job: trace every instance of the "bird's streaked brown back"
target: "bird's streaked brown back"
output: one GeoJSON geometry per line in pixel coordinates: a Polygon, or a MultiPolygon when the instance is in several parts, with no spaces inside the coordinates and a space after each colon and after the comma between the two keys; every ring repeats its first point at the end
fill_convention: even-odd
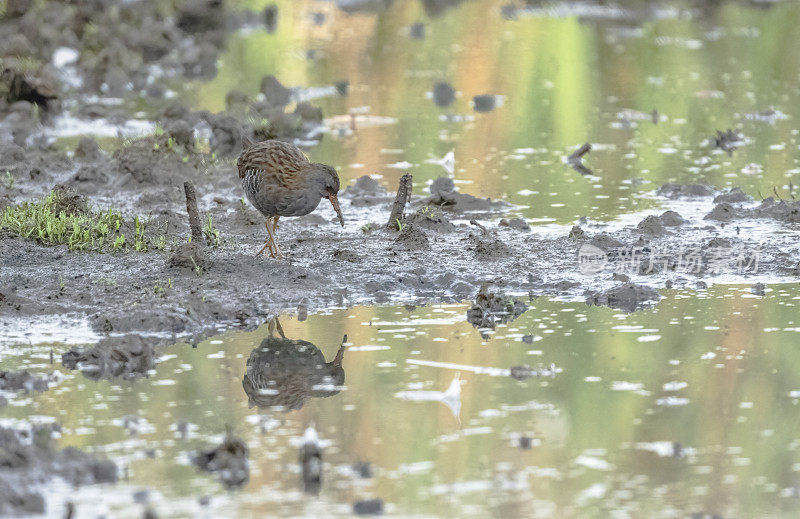
{"type": "Polygon", "coordinates": [[[297,174],[310,165],[309,160],[301,150],[294,145],[275,140],[269,140],[256,143],[244,150],[238,159],[237,164],[240,179],[244,179],[248,174],[255,173],[272,183],[276,183],[290,188],[298,182],[297,174]]]}

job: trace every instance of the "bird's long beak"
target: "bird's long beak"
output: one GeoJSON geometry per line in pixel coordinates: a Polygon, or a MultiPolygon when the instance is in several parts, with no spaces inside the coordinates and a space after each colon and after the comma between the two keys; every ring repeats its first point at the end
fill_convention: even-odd
{"type": "Polygon", "coordinates": [[[328,197],[339,219],[340,223],[343,228],[344,225],[344,219],[340,209],[338,199],[336,194],[332,194],[328,196],[328,197]]]}

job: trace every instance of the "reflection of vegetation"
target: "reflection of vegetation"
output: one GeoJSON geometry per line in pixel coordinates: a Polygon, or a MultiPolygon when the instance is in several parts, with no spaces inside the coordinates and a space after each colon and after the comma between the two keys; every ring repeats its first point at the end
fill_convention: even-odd
{"type": "Polygon", "coordinates": [[[511,21],[488,15],[508,2],[465,2],[439,19],[429,21],[419,2],[395,2],[381,13],[340,16],[322,29],[310,31],[304,23],[313,7],[303,2],[279,2],[281,21],[275,34],[255,32],[233,36],[221,61],[219,78],[197,87],[200,106],[222,110],[226,93],[234,87],[255,95],[262,75],[273,74],[288,85],[313,86],[330,85],[345,77],[355,86],[347,98],[333,97],[319,100],[327,117],[344,113],[351,107],[369,106],[371,113],[398,118],[396,125],[359,131],[357,147],[345,140],[327,139],[310,151],[314,159],[341,167],[358,162],[364,168],[341,170],[344,183],[355,176],[377,171],[385,176],[386,186],[394,186],[403,171],[385,168],[387,163],[405,161],[415,164],[415,184],[420,191],[428,180],[443,174],[442,168],[424,161],[455,149],[457,179],[471,181],[470,193],[494,197],[506,195],[511,202],[524,204],[526,217],[553,219],[564,224],[580,216],[607,218],[626,212],[654,208],[657,202],[637,195],[668,181],[702,181],[721,186],[738,184],[754,195],[787,183],[788,172],[799,168],[796,149],[774,150],[770,146],[794,142],[792,121],[800,117],[796,80],[800,66],[793,58],[800,24],[800,4],[784,2],[761,11],[735,2],[722,2],[704,10],[702,19],[686,17],[648,21],[638,31],[612,20],[581,21],[576,18],[525,17],[511,21]],[[576,176],[560,159],[586,140],[598,145],[590,164],[602,180],[592,184],[576,176]],[[753,143],[738,149],[730,159],[701,144],[708,136],[731,125],[739,128],[753,143]],[[462,95],[450,109],[438,109],[425,94],[440,79],[448,79],[462,95]],[[503,94],[506,105],[486,114],[473,114],[468,102],[474,94],[503,94]],[[775,124],[748,120],[741,115],[775,106],[790,117],[775,124]],[[432,25],[425,40],[410,39],[397,29],[422,20],[432,25]],[[648,120],[624,121],[618,118],[625,108],[649,114],[655,108],[663,117],[657,125],[648,120]],[[439,117],[448,113],[476,115],[473,123],[455,123],[439,117]],[[739,173],[750,162],[764,165],[764,176],[747,176],[739,173]],[[323,52],[320,60],[304,60],[302,56],[309,47],[323,52]],[[402,150],[398,155],[382,154],[385,149],[402,150]],[[441,72],[427,80],[432,70],[441,72]],[[534,150],[519,154],[516,149],[534,150]]]}

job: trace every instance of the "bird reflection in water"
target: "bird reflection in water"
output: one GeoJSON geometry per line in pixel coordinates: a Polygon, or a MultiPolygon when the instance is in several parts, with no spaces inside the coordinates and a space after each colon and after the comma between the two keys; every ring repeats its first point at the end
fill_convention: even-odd
{"type": "Polygon", "coordinates": [[[277,318],[273,318],[269,325],[269,336],[263,340],[259,346],[253,349],[246,364],[246,373],[242,381],[243,387],[249,398],[249,406],[268,407],[280,406],[287,410],[300,410],[310,398],[329,397],[339,393],[346,377],[342,365],[345,348],[346,335],[332,362],[326,362],[324,355],[314,344],[303,340],[287,339],[277,318]],[[278,336],[274,336],[277,329],[278,336]]]}

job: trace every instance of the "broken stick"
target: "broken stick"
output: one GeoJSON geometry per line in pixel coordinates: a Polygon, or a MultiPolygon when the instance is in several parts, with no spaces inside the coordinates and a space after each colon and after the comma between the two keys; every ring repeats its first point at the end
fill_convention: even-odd
{"type": "Polygon", "coordinates": [[[410,201],[412,190],[412,174],[404,174],[400,179],[397,194],[393,204],[387,227],[391,229],[399,229],[398,221],[402,220],[405,206],[410,201]]]}
{"type": "Polygon", "coordinates": [[[184,184],[187,211],[189,218],[189,222],[191,230],[191,236],[192,242],[202,245],[203,243],[203,236],[197,204],[195,188],[190,181],[186,181],[184,184]]]}

